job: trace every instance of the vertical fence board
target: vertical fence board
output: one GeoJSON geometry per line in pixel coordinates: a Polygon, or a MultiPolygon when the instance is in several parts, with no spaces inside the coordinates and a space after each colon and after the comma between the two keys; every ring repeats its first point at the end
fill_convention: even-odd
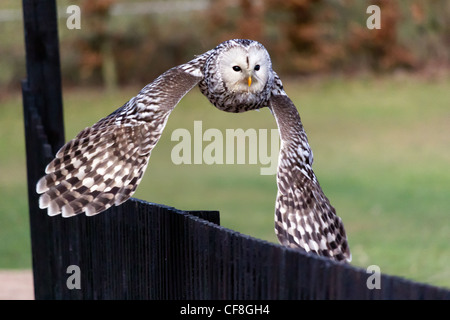
{"type": "MultiPolygon", "coordinates": [[[[41,216],[42,211],[37,207],[38,197],[35,191],[36,182],[44,172],[45,167],[54,153],[64,143],[64,131],[63,127],[61,85],[59,67],[59,48],[56,19],[56,5],[54,1],[23,0],[23,15],[25,38],[27,79],[22,82],[22,90],[24,113],[25,136],[27,160],[28,200],[30,204],[30,221],[33,258],[33,270],[35,290],[39,290],[48,282],[53,282],[55,276],[54,263],[59,260],[61,258],[53,255],[58,252],[57,247],[61,242],[61,237],[53,238],[49,236],[42,236],[51,230],[50,234],[58,233],[58,227],[41,216]],[[35,250],[36,246],[40,250],[35,250]]],[[[50,297],[54,295],[49,292],[35,292],[35,295],[45,298],[45,293],[50,297]]]]}

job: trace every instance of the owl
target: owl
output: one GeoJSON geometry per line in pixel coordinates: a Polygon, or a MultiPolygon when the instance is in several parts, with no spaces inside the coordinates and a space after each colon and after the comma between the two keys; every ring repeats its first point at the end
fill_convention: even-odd
{"type": "Polygon", "coordinates": [[[269,54],[262,44],[256,41],[243,39],[233,39],[225,42],[185,64],[170,69],[144,88],[139,94],[113,113],[79,134],[59,150],[55,159],[46,167],[46,175],[37,183],[37,192],[42,193],[39,204],[41,208],[47,208],[49,215],[61,214],[65,217],[84,212],[88,215],[93,215],[126,201],[132,195],[140,181],[145,170],[152,150],[158,141],[170,113],[183,96],[196,85],[211,103],[222,111],[238,113],[267,107],[275,117],[281,140],[277,174],[278,191],[275,204],[275,232],[281,244],[288,247],[297,248],[338,261],[351,261],[351,256],[343,223],[323,192],[312,168],[313,155],[297,109],[284,90],[281,80],[273,69],[269,54]]]}

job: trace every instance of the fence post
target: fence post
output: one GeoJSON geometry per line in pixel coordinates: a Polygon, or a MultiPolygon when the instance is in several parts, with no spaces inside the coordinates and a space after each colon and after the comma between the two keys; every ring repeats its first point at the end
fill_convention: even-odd
{"type": "Polygon", "coordinates": [[[40,288],[45,288],[45,283],[49,283],[52,276],[51,259],[53,245],[52,238],[47,236],[52,225],[44,212],[38,208],[38,196],[35,190],[36,182],[44,173],[45,166],[51,160],[52,156],[64,143],[64,134],[60,69],[59,46],[57,24],[57,11],[55,1],[41,0],[23,0],[23,15],[25,38],[26,62],[27,77],[22,83],[27,165],[28,193],[32,255],[35,295],[35,299],[44,299],[49,296],[40,288]]]}

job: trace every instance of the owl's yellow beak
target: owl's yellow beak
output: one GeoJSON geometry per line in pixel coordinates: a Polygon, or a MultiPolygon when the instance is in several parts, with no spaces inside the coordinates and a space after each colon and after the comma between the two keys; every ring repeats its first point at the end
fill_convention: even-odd
{"type": "Polygon", "coordinates": [[[248,86],[250,87],[252,83],[252,79],[250,75],[248,78],[248,86]]]}

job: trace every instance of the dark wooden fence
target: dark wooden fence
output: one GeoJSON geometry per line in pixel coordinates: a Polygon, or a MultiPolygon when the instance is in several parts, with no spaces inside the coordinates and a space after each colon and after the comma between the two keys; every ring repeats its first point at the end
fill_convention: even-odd
{"type": "Polygon", "coordinates": [[[69,219],[47,216],[45,211],[39,209],[35,185],[54,153],[64,143],[58,45],[55,2],[46,0],[24,0],[24,17],[27,58],[27,79],[23,83],[24,118],[25,122],[29,203],[35,294],[36,299],[450,299],[450,290],[406,280],[395,276],[381,275],[380,289],[369,289],[367,285],[369,274],[364,270],[249,237],[219,226],[219,213],[208,211],[186,211],[133,199],[104,213],[91,217],[80,215],[69,219]]]}
{"type": "Polygon", "coordinates": [[[381,276],[380,289],[368,289],[367,280],[370,275],[364,270],[340,264],[250,237],[222,227],[217,224],[218,212],[187,212],[164,206],[133,199],[120,206],[94,217],[77,216],[69,219],[44,217],[50,221],[51,229],[41,235],[44,245],[32,252],[39,257],[35,271],[36,297],[42,299],[223,299],[229,300],[240,299],[439,299],[450,298],[449,292],[442,289],[386,275],[381,276]],[[79,276],[79,289],[72,287],[74,276],[79,276]],[[71,265],[79,268],[78,274],[67,270],[71,265]]]}

